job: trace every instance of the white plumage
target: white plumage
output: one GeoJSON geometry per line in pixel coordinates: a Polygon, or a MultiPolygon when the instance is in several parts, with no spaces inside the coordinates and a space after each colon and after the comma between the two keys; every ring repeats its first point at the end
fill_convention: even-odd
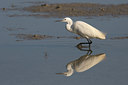
{"type": "Polygon", "coordinates": [[[105,39],[105,34],[100,31],[92,26],[82,21],[78,21],[74,22],[75,23],[71,26],[74,28],[72,28],[74,32],[75,33],[83,37],[90,38],[96,38],[101,39],[105,39]]]}
{"type": "Polygon", "coordinates": [[[82,21],[77,21],[73,23],[73,21],[68,17],[65,18],[61,20],[57,20],[59,21],[68,23],[65,25],[67,26],[65,26],[68,31],[72,32],[81,36],[82,37],[86,38],[88,42],[89,43],[85,43],[85,44],[89,44],[89,45],[93,42],[89,39],[91,38],[104,39],[106,39],[106,34],[100,31],[94,27],[82,21]]]}

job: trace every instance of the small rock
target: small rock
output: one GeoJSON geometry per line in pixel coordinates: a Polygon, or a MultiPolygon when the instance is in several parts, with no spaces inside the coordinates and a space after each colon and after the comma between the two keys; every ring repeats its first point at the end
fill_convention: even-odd
{"type": "Polygon", "coordinates": [[[100,10],[104,12],[106,10],[104,8],[100,8],[100,10]]]}
{"type": "Polygon", "coordinates": [[[73,11],[76,9],[72,8],[70,9],[73,11]]]}
{"type": "Polygon", "coordinates": [[[2,8],[2,10],[6,10],[6,8],[2,8]]]}
{"type": "Polygon", "coordinates": [[[48,6],[48,4],[41,4],[41,6],[48,6]]]}
{"type": "Polygon", "coordinates": [[[39,36],[36,34],[32,36],[35,38],[37,38],[39,36]]]}
{"type": "Polygon", "coordinates": [[[56,6],[56,9],[62,8],[60,6],[56,6]]]}
{"type": "Polygon", "coordinates": [[[75,39],[80,39],[80,37],[75,37],[75,39]]]}

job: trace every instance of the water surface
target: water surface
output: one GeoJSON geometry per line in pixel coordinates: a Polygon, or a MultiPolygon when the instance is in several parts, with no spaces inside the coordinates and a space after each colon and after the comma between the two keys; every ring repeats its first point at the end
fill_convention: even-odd
{"type": "MultiPolygon", "coordinates": [[[[14,11],[4,11],[0,10],[0,23],[1,21],[0,30],[1,28],[0,35],[0,40],[1,38],[0,45],[0,85],[49,85],[53,84],[54,85],[58,84],[65,85],[76,85],[81,84],[94,85],[121,85],[119,84],[127,85],[128,83],[127,81],[128,77],[128,69],[127,65],[128,65],[127,59],[128,61],[127,53],[128,47],[127,42],[128,44],[128,39],[111,39],[109,38],[118,37],[124,37],[128,36],[127,30],[128,26],[127,24],[128,20],[128,17],[126,16],[113,17],[109,16],[103,17],[71,17],[74,21],[79,20],[85,21],[90,24],[94,26],[100,30],[107,33],[107,38],[106,40],[102,40],[92,39],[93,43],[91,47],[93,51],[91,55],[94,55],[104,53],[106,54],[106,58],[103,61],[86,71],[78,73],[79,72],[74,72],[72,76],[68,77],[67,77],[63,75],[56,75],[56,73],[63,72],[67,71],[66,70],[66,64],[70,62],[79,58],[87,53],[86,51],[81,51],[75,47],[78,43],[85,41],[85,39],[79,39],[79,40],[68,38],[53,39],[35,40],[26,40],[16,41],[21,39],[14,37],[16,36],[12,36],[12,34],[42,34],[54,36],[77,36],[77,35],[67,32],[64,27],[64,23],[55,23],[54,21],[60,19],[58,18],[47,18],[39,17],[41,18],[33,17],[8,17],[7,15],[16,12],[14,11]]],[[[13,2],[5,2],[9,4],[6,5],[9,5],[13,2]]],[[[117,2],[124,3],[119,0],[118,0],[117,2]]],[[[19,1],[14,1],[15,4],[19,1]]],[[[20,13],[21,12],[17,12],[15,13],[20,13]]],[[[97,4],[99,0],[97,0],[97,4]]],[[[115,2],[115,0],[111,1],[115,2]]],[[[0,6],[3,7],[3,5],[0,6]]]]}

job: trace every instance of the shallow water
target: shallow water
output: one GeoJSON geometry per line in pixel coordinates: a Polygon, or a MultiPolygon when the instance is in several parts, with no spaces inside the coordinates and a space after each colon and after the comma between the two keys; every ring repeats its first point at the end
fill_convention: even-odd
{"type": "MultiPolygon", "coordinates": [[[[128,27],[127,23],[128,21],[128,17],[126,16],[113,17],[109,16],[103,17],[72,17],[73,21],[79,20],[86,21],[86,22],[107,33],[107,39],[105,40],[100,40],[92,39],[93,43],[91,47],[93,51],[91,55],[95,55],[99,54],[104,53],[106,54],[106,58],[101,62],[95,66],[88,70],[83,72],[74,72],[72,76],[68,77],[67,77],[63,75],[56,75],[56,73],[66,72],[66,65],[70,62],[75,60],[79,58],[87,53],[86,51],[81,51],[75,47],[79,42],[82,42],[86,40],[82,39],[78,40],[69,38],[52,39],[36,40],[24,40],[17,38],[11,35],[14,34],[42,34],[54,36],[77,36],[77,35],[67,32],[64,27],[64,23],[55,23],[54,21],[60,19],[58,18],[53,18],[31,17],[8,17],[8,14],[12,14],[19,13],[21,12],[13,11],[4,11],[0,10],[0,23],[1,21],[0,27],[1,31],[0,32],[0,40],[1,38],[0,45],[0,85],[54,85],[58,84],[63,85],[67,84],[68,85],[89,84],[87,85],[121,85],[119,84],[127,85],[128,83],[127,81],[128,77],[128,64],[127,60],[128,60],[127,54],[128,50],[128,39],[117,39],[113,40],[109,38],[119,37],[123,37],[128,36],[128,27]]],[[[15,0],[14,3],[16,3],[15,0]]]]}

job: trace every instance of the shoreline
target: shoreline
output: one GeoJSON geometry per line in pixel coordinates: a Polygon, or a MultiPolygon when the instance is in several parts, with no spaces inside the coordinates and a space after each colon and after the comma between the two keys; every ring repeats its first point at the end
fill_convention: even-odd
{"type": "Polygon", "coordinates": [[[35,16],[50,17],[61,17],[70,16],[68,17],[75,16],[115,16],[128,15],[128,4],[124,4],[112,5],[113,4],[109,5],[102,4],[86,3],[63,3],[59,4],[47,4],[35,5],[27,7],[24,7],[23,10],[26,11],[34,13],[41,13],[39,14],[32,14],[27,16],[35,16]]]}

